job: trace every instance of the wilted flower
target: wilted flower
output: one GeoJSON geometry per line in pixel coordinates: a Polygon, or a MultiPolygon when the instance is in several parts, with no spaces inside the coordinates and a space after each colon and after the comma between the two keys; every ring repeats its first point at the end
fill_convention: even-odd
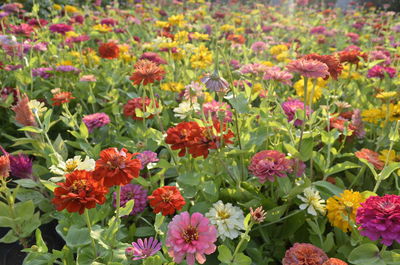
{"type": "Polygon", "coordinates": [[[244,230],[244,217],[243,212],[238,206],[234,206],[230,203],[225,204],[220,200],[212,205],[214,206],[204,215],[209,219],[211,223],[217,227],[218,232],[218,236],[223,240],[226,238],[235,239],[240,235],[240,230],[244,230]]]}
{"type": "Polygon", "coordinates": [[[179,264],[186,258],[187,265],[194,265],[196,260],[198,263],[203,264],[207,261],[205,256],[214,253],[216,249],[214,242],[217,240],[217,232],[215,226],[211,225],[209,220],[200,213],[196,212],[191,215],[187,212],[184,212],[175,216],[169,224],[166,242],[166,246],[168,247],[168,254],[172,257],[174,262],[179,264]]]}
{"type": "Polygon", "coordinates": [[[219,76],[217,72],[212,73],[214,74],[209,74],[203,77],[201,80],[205,85],[207,89],[211,90],[209,91],[221,92],[225,92],[229,89],[229,85],[227,81],[223,78],[219,76]]]}
{"type": "MultiPolygon", "coordinates": [[[[124,186],[121,187],[120,204],[121,207],[124,207],[130,200],[134,200],[134,206],[132,210],[129,215],[135,215],[141,212],[143,212],[147,205],[147,190],[143,189],[143,187],[139,185],[129,183],[124,186]]],[[[113,204],[115,208],[116,206],[116,201],[117,195],[115,191],[113,194],[113,204]]]]}
{"type": "Polygon", "coordinates": [[[303,210],[307,209],[307,213],[311,214],[312,215],[317,216],[317,211],[321,213],[323,216],[325,213],[325,202],[318,193],[320,192],[316,190],[311,187],[307,187],[303,192],[304,196],[299,195],[297,196],[303,203],[298,207],[302,210],[303,210]]]}
{"type": "Polygon", "coordinates": [[[128,247],[125,251],[126,255],[133,260],[137,260],[144,259],[148,257],[152,256],[158,252],[161,249],[162,243],[152,237],[148,238],[143,239],[145,240],[139,239],[135,242],[132,243],[132,247],[128,247]]]}

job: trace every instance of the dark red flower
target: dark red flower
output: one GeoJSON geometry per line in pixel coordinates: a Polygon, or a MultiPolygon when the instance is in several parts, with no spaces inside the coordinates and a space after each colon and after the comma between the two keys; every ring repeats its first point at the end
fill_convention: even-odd
{"type": "MultiPolygon", "coordinates": [[[[138,117],[136,114],[136,109],[140,110],[141,112],[145,113],[147,108],[151,103],[151,99],[147,97],[146,97],[143,102],[143,97],[139,97],[131,99],[124,105],[124,109],[123,112],[126,117],[130,117],[135,120],[143,120],[143,117],[138,117]]],[[[146,117],[146,119],[152,119],[154,115],[149,115],[151,116],[146,117]]],[[[155,104],[158,109],[159,104],[156,100],[155,104]]]]}
{"type": "Polygon", "coordinates": [[[104,43],[100,45],[99,50],[100,57],[106,59],[114,59],[119,57],[119,48],[117,44],[113,42],[108,42],[110,43],[104,43]]]}
{"type": "Polygon", "coordinates": [[[186,203],[184,199],[176,186],[165,186],[157,189],[153,191],[152,195],[148,197],[150,205],[153,209],[153,212],[157,214],[161,212],[163,216],[172,215],[177,211],[181,210],[186,203]]]}
{"type": "Polygon", "coordinates": [[[133,157],[138,153],[133,154],[129,153],[127,149],[123,148],[120,151],[116,148],[108,148],[100,152],[100,159],[97,160],[95,170],[93,174],[95,180],[102,181],[106,187],[110,187],[116,185],[120,185],[122,186],[128,184],[133,178],[137,178],[139,175],[141,164],[140,160],[133,157]]]}
{"type": "Polygon", "coordinates": [[[165,71],[159,66],[155,63],[151,61],[147,60],[139,60],[134,66],[135,70],[130,79],[136,85],[141,84],[145,85],[149,83],[153,83],[157,80],[159,81],[163,79],[165,74],[165,71]]]}
{"type": "Polygon", "coordinates": [[[85,209],[90,209],[96,207],[96,204],[103,204],[106,200],[105,195],[109,190],[99,182],[94,180],[91,172],[80,170],[76,170],[71,173],[66,175],[66,179],[65,183],[56,183],[60,187],[55,188],[54,193],[54,198],[52,201],[58,211],[61,211],[65,209],[69,212],[79,212],[79,214],[83,214],[85,209]]]}
{"type": "Polygon", "coordinates": [[[357,50],[351,50],[347,51],[343,51],[339,52],[339,59],[341,63],[347,62],[351,64],[356,64],[356,65],[360,62],[360,58],[364,58],[363,59],[365,62],[368,58],[367,54],[359,51],[357,50]]]}
{"type": "MultiPolygon", "coordinates": [[[[343,69],[343,67],[340,62],[335,56],[329,55],[321,55],[313,53],[305,56],[303,58],[308,60],[310,59],[319,61],[326,64],[328,67],[328,71],[331,77],[336,80],[341,73],[343,69]]],[[[329,75],[328,75],[324,77],[325,80],[329,78],[329,75]]]]}

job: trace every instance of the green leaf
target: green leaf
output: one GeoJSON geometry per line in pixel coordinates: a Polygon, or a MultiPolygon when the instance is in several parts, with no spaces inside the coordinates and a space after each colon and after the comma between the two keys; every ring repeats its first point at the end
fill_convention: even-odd
{"type": "Polygon", "coordinates": [[[82,122],[80,125],[79,129],[81,137],[81,138],[86,139],[88,138],[89,134],[87,126],[86,127],[85,123],[82,122]]]}
{"type": "Polygon", "coordinates": [[[131,212],[134,206],[134,199],[132,199],[128,201],[125,205],[125,206],[120,208],[119,216],[121,217],[124,216],[128,216],[131,212]]]}
{"type": "Polygon", "coordinates": [[[142,237],[153,236],[155,233],[155,231],[153,227],[140,227],[136,229],[135,234],[136,237],[142,237]]]}
{"type": "Polygon", "coordinates": [[[242,253],[239,253],[235,258],[233,262],[234,265],[250,265],[252,262],[251,258],[247,256],[242,253]]]}
{"type": "Polygon", "coordinates": [[[333,232],[330,232],[326,237],[326,238],[323,244],[323,250],[328,253],[329,252],[330,252],[335,245],[334,239],[334,235],[333,232]]]}
{"type": "Polygon", "coordinates": [[[56,187],[58,187],[58,185],[57,185],[53,182],[45,180],[40,180],[41,183],[48,189],[53,192],[56,187]]]}
{"type": "Polygon", "coordinates": [[[304,139],[303,140],[301,144],[300,155],[300,160],[301,158],[303,162],[307,161],[312,157],[314,141],[312,137],[304,139]]]}
{"type": "Polygon", "coordinates": [[[325,174],[328,176],[338,173],[342,171],[347,170],[353,168],[359,168],[360,166],[354,163],[347,161],[342,163],[337,164],[330,168],[326,170],[325,174]]]}
{"type": "Polygon", "coordinates": [[[36,230],[41,224],[40,217],[40,213],[38,212],[36,212],[29,220],[25,221],[23,225],[22,226],[22,232],[20,235],[20,237],[24,238],[30,236],[32,232],[36,230]]]}
{"type": "Polygon", "coordinates": [[[204,183],[204,188],[203,190],[206,196],[206,200],[211,201],[209,202],[214,202],[217,200],[218,200],[219,193],[217,188],[214,182],[215,181],[207,181],[205,182],[204,183]]]}
{"type": "Polygon", "coordinates": [[[269,222],[273,222],[278,220],[285,212],[287,208],[287,205],[281,205],[283,206],[279,206],[267,211],[267,216],[265,220],[269,222]]]}
{"type": "Polygon", "coordinates": [[[26,201],[24,202],[20,202],[16,204],[15,205],[15,212],[18,217],[24,220],[30,220],[34,214],[34,206],[33,201],[26,201]]]}
{"type": "Polygon", "coordinates": [[[361,265],[380,264],[381,263],[376,263],[381,259],[378,255],[379,251],[378,247],[375,244],[371,243],[366,243],[368,244],[364,244],[357,247],[349,254],[348,259],[351,263],[359,265],[361,265]]]}
{"type": "Polygon", "coordinates": [[[382,181],[383,180],[387,179],[392,173],[394,171],[400,168],[400,163],[396,162],[395,163],[391,163],[384,168],[380,173],[378,176],[378,179],[382,181]]]}
{"type": "Polygon", "coordinates": [[[290,144],[287,143],[283,143],[284,146],[288,153],[289,153],[295,157],[296,157],[300,158],[300,154],[297,149],[290,144]]]}
{"type": "Polygon", "coordinates": [[[223,245],[220,245],[218,248],[218,260],[219,260],[223,263],[231,264],[230,263],[232,262],[233,256],[230,250],[227,246],[223,245]]]}
{"type": "Polygon", "coordinates": [[[327,192],[332,196],[334,195],[338,195],[342,193],[343,191],[344,190],[334,185],[329,182],[325,181],[318,181],[313,183],[320,191],[321,189],[327,192]]]}
{"type": "Polygon", "coordinates": [[[21,131],[25,131],[35,133],[42,133],[43,131],[43,130],[36,127],[30,126],[26,126],[17,130],[21,131]]]}
{"type": "Polygon", "coordinates": [[[248,100],[243,92],[242,92],[237,95],[237,96],[230,99],[229,98],[229,102],[235,110],[239,113],[249,113],[250,111],[248,100]]]}
{"type": "Polygon", "coordinates": [[[23,187],[28,188],[32,188],[37,187],[39,186],[37,182],[36,182],[31,179],[17,179],[19,180],[14,180],[14,182],[23,187]]]}
{"type": "Polygon", "coordinates": [[[177,179],[178,182],[188,186],[197,186],[200,182],[200,174],[193,172],[189,172],[191,173],[185,173],[179,176],[177,179]]]}
{"type": "Polygon", "coordinates": [[[244,220],[244,228],[246,231],[248,227],[251,219],[251,214],[249,214],[251,213],[247,214],[244,220]]]}
{"type": "Polygon", "coordinates": [[[163,264],[162,261],[161,257],[157,256],[152,256],[150,257],[149,257],[143,260],[143,265],[161,265],[163,264]]]}
{"type": "Polygon", "coordinates": [[[373,165],[366,160],[361,158],[358,159],[363,163],[368,166],[372,173],[373,173],[375,180],[379,180],[377,179],[379,178],[377,173],[373,165]]]}
{"type": "Polygon", "coordinates": [[[7,234],[0,239],[0,242],[3,243],[7,243],[7,244],[16,242],[19,238],[18,237],[15,233],[13,229],[9,230],[7,234]]]}
{"type": "Polygon", "coordinates": [[[89,231],[87,227],[80,228],[75,225],[72,225],[69,229],[66,236],[66,242],[68,246],[72,248],[77,247],[79,247],[90,244],[91,241],[89,231]]]}

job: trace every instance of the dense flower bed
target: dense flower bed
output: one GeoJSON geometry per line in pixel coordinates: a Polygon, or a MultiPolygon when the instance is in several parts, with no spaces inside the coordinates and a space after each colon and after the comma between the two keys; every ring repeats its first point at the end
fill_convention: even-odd
{"type": "Polygon", "coordinates": [[[173,264],[280,264],[287,265],[400,264],[400,155],[399,132],[400,116],[399,89],[400,19],[396,13],[353,5],[348,11],[306,5],[309,1],[297,1],[298,5],[273,7],[251,1],[246,6],[233,1],[227,6],[192,0],[161,5],[159,1],[144,1],[121,8],[117,5],[101,7],[98,0],[91,6],[54,5],[45,7],[50,13],[43,17],[38,4],[26,11],[21,3],[2,4],[0,14],[0,129],[0,225],[5,231],[0,243],[10,244],[18,241],[26,255],[23,264],[141,264],[150,265],[173,264]],[[43,231],[44,226],[54,223],[62,247],[52,246],[43,231]]]}

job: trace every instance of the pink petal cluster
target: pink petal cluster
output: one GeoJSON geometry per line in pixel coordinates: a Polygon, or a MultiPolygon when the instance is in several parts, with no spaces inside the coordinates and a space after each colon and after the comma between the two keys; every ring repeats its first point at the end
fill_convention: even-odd
{"type": "Polygon", "coordinates": [[[83,117],[82,121],[84,122],[87,127],[89,132],[93,132],[94,129],[102,127],[110,123],[110,119],[108,115],[104,113],[96,113],[88,115],[87,115],[83,117]]]}
{"type": "Polygon", "coordinates": [[[368,70],[367,78],[378,78],[382,79],[385,77],[385,73],[391,78],[393,78],[394,77],[396,73],[396,69],[391,67],[386,67],[378,65],[375,65],[375,66],[368,70]]]}
{"type": "Polygon", "coordinates": [[[287,173],[291,173],[293,171],[292,166],[292,162],[284,156],[286,155],[276,150],[265,150],[258,153],[253,156],[250,163],[249,168],[252,174],[259,178],[260,183],[264,183],[267,179],[268,180],[273,183],[275,176],[280,177],[286,177],[287,173]]]}
{"type": "Polygon", "coordinates": [[[227,103],[221,102],[221,103],[217,101],[213,100],[214,101],[204,103],[203,106],[203,111],[206,118],[207,118],[211,117],[213,121],[219,121],[219,115],[223,114],[221,115],[224,117],[223,121],[226,122],[231,122],[232,120],[232,112],[230,111],[231,107],[227,103]]]}
{"type": "MultiPolygon", "coordinates": [[[[296,110],[300,109],[304,109],[304,103],[301,101],[297,99],[291,99],[287,101],[286,101],[281,105],[287,117],[289,122],[290,122],[294,119],[296,112],[296,110]]],[[[297,118],[294,122],[294,125],[297,126],[301,126],[303,122],[302,120],[298,119],[297,118]]],[[[307,105],[306,110],[306,115],[309,116],[311,112],[311,110],[307,105]]]]}
{"type": "Polygon", "coordinates": [[[166,244],[169,250],[169,254],[175,263],[181,263],[186,258],[187,265],[194,265],[196,259],[199,264],[204,264],[206,260],[205,256],[214,253],[216,249],[216,245],[214,243],[217,239],[217,231],[215,226],[211,225],[209,219],[205,217],[200,213],[196,212],[191,215],[187,212],[183,212],[182,214],[176,215],[168,225],[168,230],[166,244]]]}
{"type": "Polygon", "coordinates": [[[376,196],[370,197],[357,209],[356,222],[360,225],[359,229],[361,235],[365,236],[374,241],[380,239],[382,244],[389,246],[393,244],[393,241],[400,243],[400,195],[386,195],[382,197],[376,196]]]}
{"type": "Polygon", "coordinates": [[[290,85],[292,84],[291,80],[293,77],[294,76],[290,73],[286,71],[282,71],[279,67],[271,67],[266,71],[264,76],[263,79],[266,80],[274,80],[279,82],[283,84],[290,85]]]}
{"type": "Polygon", "coordinates": [[[320,77],[324,78],[325,76],[329,75],[328,68],[326,64],[316,60],[299,59],[297,60],[292,61],[287,65],[287,69],[291,72],[297,73],[305,77],[312,78],[316,78],[320,77]]]}

